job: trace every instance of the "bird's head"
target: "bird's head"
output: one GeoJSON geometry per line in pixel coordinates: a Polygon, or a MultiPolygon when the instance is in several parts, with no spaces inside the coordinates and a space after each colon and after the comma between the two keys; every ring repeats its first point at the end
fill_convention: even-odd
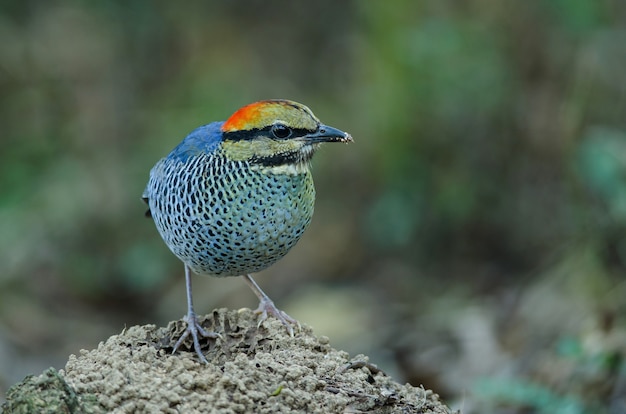
{"type": "Polygon", "coordinates": [[[332,127],[322,124],[306,106],[289,100],[266,100],[247,105],[239,109],[227,120],[221,125],[222,137],[222,150],[229,159],[237,161],[246,161],[261,168],[299,172],[307,168],[309,161],[320,144],[324,142],[352,142],[352,138],[349,134],[332,127]]]}

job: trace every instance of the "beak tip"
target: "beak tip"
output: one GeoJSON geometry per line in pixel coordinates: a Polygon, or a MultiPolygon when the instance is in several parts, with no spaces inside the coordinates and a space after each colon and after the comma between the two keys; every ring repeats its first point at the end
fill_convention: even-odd
{"type": "Polygon", "coordinates": [[[354,142],[352,135],[346,132],[344,136],[341,140],[341,142],[346,143],[350,143],[354,142]]]}

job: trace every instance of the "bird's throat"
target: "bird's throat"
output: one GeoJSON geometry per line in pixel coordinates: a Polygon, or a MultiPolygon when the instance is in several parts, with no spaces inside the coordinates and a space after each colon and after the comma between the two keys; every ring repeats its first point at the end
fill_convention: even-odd
{"type": "Polygon", "coordinates": [[[260,139],[246,142],[242,141],[227,141],[223,143],[221,149],[226,158],[235,161],[243,161],[248,163],[251,168],[278,174],[301,174],[309,170],[309,163],[319,144],[315,143],[311,144],[298,140],[277,141],[266,139],[260,139]]]}
{"type": "Polygon", "coordinates": [[[315,150],[311,145],[306,145],[299,150],[268,156],[254,156],[249,161],[252,168],[261,170],[265,172],[276,174],[296,175],[308,172],[311,159],[315,150]]]}
{"type": "Polygon", "coordinates": [[[309,172],[309,163],[298,163],[296,164],[288,164],[273,166],[269,166],[259,165],[253,166],[253,169],[257,169],[266,174],[283,175],[288,175],[293,176],[305,174],[309,172]]]}

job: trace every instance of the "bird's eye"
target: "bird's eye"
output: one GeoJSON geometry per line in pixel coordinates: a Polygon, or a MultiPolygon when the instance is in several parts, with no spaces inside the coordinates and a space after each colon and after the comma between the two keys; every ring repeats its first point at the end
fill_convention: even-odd
{"type": "Polygon", "coordinates": [[[271,131],[275,138],[282,139],[288,138],[291,136],[292,132],[291,128],[288,127],[283,124],[274,124],[272,127],[271,131]]]}

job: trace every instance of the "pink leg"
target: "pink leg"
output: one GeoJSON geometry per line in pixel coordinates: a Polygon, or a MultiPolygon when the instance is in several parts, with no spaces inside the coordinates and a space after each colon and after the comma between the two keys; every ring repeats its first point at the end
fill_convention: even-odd
{"type": "Polygon", "coordinates": [[[187,327],[185,331],[174,345],[172,353],[175,353],[184,340],[190,335],[193,339],[194,349],[202,363],[208,364],[206,357],[202,354],[199,341],[199,337],[212,338],[218,338],[222,336],[215,332],[208,332],[199,324],[196,313],[194,312],[192,298],[191,274],[189,267],[185,264],[185,273],[188,308],[187,314],[184,318],[187,324],[187,327]]]}

